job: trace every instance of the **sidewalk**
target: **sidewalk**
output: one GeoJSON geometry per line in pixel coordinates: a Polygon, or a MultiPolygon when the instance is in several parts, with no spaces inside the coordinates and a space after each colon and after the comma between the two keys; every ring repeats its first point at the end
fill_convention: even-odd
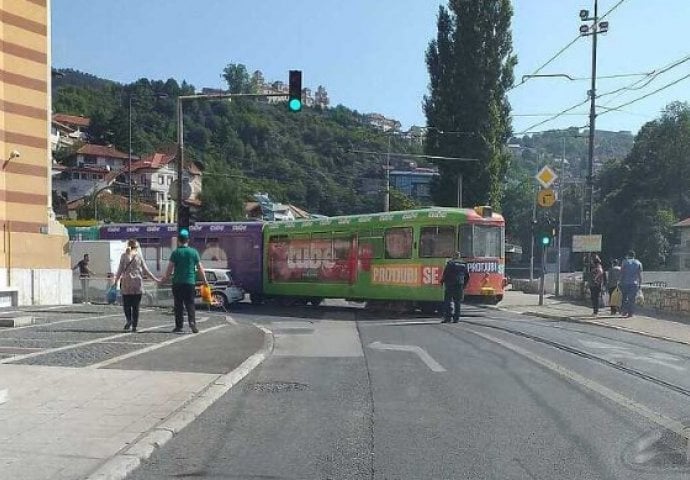
{"type": "Polygon", "coordinates": [[[0,478],[28,480],[94,478],[122,478],[145,458],[193,420],[265,358],[272,348],[272,338],[269,332],[247,325],[228,325],[215,328],[213,335],[172,336],[168,346],[138,356],[153,365],[161,365],[153,357],[161,355],[171,368],[147,368],[144,361],[133,367],[131,358],[106,366],[67,367],[10,363],[0,364],[0,478]],[[232,372],[220,374],[217,365],[205,370],[189,368],[185,372],[166,357],[187,356],[182,346],[201,341],[208,347],[195,358],[187,358],[192,367],[219,347],[217,340],[220,327],[225,334],[221,348],[238,352],[232,372]]]}
{"type": "Polygon", "coordinates": [[[624,318],[620,316],[610,316],[608,307],[601,308],[598,317],[593,317],[591,307],[573,303],[566,300],[549,296],[544,298],[544,306],[538,306],[538,295],[524,293],[516,291],[507,291],[504,300],[497,306],[501,310],[550,319],[588,323],[635,333],[674,342],[690,345],[690,324],[657,318],[647,315],[636,315],[630,318],[624,318]]]}

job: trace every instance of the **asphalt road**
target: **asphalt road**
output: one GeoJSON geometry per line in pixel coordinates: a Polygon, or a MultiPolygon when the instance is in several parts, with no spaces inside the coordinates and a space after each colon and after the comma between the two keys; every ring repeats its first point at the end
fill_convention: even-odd
{"type": "Polygon", "coordinates": [[[178,478],[269,479],[457,479],[689,479],[690,475],[686,441],[679,435],[690,417],[690,347],[595,326],[543,320],[473,307],[466,308],[462,323],[442,325],[432,318],[364,318],[355,311],[341,308],[275,310],[246,307],[231,315],[240,323],[259,323],[275,332],[274,354],[133,473],[131,479],[178,478]]]}

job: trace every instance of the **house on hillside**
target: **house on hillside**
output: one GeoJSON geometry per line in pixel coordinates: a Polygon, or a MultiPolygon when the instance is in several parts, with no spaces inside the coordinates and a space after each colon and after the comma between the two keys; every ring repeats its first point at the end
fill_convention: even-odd
{"type": "MultiPolygon", "coordinates": [[[[110,170],[117,171],[122,170],[127,167],[129,160],[129,155],[116,149],[112,146],[99,145],[87,143],[79,148],[76,152],[75,157],[76,159],[75,164],[79,167],[87,167],[104,169],[109,167],[110,170]]],[[[131,155],[132,162],[138,160],[137,156],[131,155]]]]}
{"type": "Polygon", "coordinates": [[[671,261],[669,267],[675,270],[684,271],[690,271],[690,218],[687,218],[673,225],[674,228],[678,229],[679,235],[679,243],[673,246],[671,254],[671,261]]]}
{"type": "Polygon", "coordinates": [[[88,139],[87,134],[87,130],[90,125],[91,120],[87,117],[71,115],[57,113],[52,116],[51,129],[51,151],[55,151],[62,148],[70,148],[77,142],[86,142],[88,139]]]}

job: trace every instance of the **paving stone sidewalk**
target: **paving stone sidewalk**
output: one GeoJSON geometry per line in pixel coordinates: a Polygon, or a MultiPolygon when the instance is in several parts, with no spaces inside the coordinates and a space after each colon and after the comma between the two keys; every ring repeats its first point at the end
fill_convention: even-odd
{"type": "Polygon", "coordinates": [[[499,303],[499,308],[503,310],[557,320],[565,320],[583,322],[623,330],[666,340],[690,345],[690,325],[682,322],[654,317],[647,314],[636,315],[630,318],[624,318],[618,315],[609,315],[609,308],[601,308],[598,316],[593,317],[591,307],[572,303],[566,300],[553,297],[545,297],[543,306],[538,306],[538,295],[530,294],[514,291],[507,291],[503,302],[499,303]]]}

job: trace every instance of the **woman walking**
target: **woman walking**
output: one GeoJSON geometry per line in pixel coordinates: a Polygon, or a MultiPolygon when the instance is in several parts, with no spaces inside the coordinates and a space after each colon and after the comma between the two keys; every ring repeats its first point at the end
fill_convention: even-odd
{"type": "Polygon", "coordinates": [[[128,331],[137,332],[139,313],[139,309],[143,292],[143,275],[145,274],[158,283],[159,279],[152,274],[140,254],[138,242],[134,239],[129,239],[126,252],[121,257],[119,267],[115,279],[115,286],[121,279],[121,287],[123,303],[123,307],[126,319],[124,330],[128,331]]]}
{"type": "Polygon", "coordinates": [[[604,283],[605,276],[601,261],[598,255],[594,255],[590,269],[590,276],[591,280],[590,289],[594,317],[598,315],[600,300],[604,283]]]}

